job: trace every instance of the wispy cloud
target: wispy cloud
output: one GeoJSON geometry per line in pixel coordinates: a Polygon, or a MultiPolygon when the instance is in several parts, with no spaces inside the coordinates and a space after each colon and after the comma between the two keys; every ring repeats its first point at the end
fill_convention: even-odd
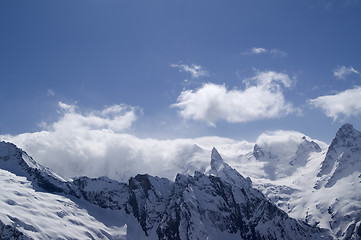
{"type": "Polygon", "coordinates": [[[348,75],[355,74],[360,75],[360,72],[355,69],[354,67],[350,66],[349,67],[343,66],[338,66],[333,72],[334,76],[339,79],[345,79],[348,75]]]}
{"type": "Polygon", "coordinates": [[[192,78],[196,78],[203,77],[208,75],[208,72],[200,65],[190,64],[192,65],[182,64],[170,64],[171,67],[178,68],[180,72],[185,72],[190,73],[192,78]]]}
{"type": "Polygon", "coordinates": [[[271,49],[270,52],[270,54],[274,56],[286,57],[288,54],[284,51],[274,48],[275,49],[271,49]]]}
{"type": "Polygon", "coordinates": [[[244,80],[246,88],[243,90],[238,89],[228,90],[225,85],[219,85],[211,83],[204,84],[201,88],[194,90],[188,90],[181,92],[176,103],[171,106],[180,108],[179,113],[183,118],[204,121],[214,126],[216,122],[222,120],[235,123],[247,122],[260,119],[279,118],[292,112],[299,111],[293,105],[285,100],[283,93],[283,88],[290,88],[292,84],[291,78],[287,74],[271,71],[266,72],[260,72],[255,76],[249,79],[244,80]]]}
{"type": "Polygon", "coordinates": [[[53,89],[48,89],[47,92],[47,96],[55,96],[55,93],[53,89]]]}
{"type": "Polygon", "coordinates": [[[287,52],[281,50],[276,48],[268,49],[261,47],[252,47],[252,48],[244,52],[243,53],[243,54],[248,55],[256,55],[265,54],[269,54],[273,56],[286,57],[288,55],[287,52]]]}
{"type": "Polygon", "coordinates": [[[334,121],[343,117],[357,116],[361,115],[361,87],[358,86],[352,89],[347,90],[334,95],[321,96],[317,98],[309,100],[309,104],[315,107],[322,109],[328,117],[333,118],[334,121]]]}

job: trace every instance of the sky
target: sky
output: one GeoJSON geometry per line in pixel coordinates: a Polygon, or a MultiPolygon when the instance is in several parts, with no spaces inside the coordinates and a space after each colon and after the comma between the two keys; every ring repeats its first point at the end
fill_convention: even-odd
{"type": "MultiPolygon", "coordinates": [[[[353,124],[356,129],[361,129],[361,30],[361,0],[307,0],[303,1],[235,0],[223,1],[217,0],[111,0],[105,1],[95,0],[59,1],[37,0],[2,0],[0,6],[0,136],[4,140],[14,141],[41,158],[39,146],[36,150],[28,146],[38,143],[45,150],[50,143],[61,145],[56,151],[69,152],[74,145],[74,138],[79,138],[76,146],[85,146],[90,138],[86,135],[93,132],[96,145],[106,144],[102,137],[106,133],[116,137],[108,141],[125,141],[125,136],[142,141],[189,141],[211,136],[215,139],[239,143],[243,141],[256,142],[258,137],[265,132],[281,130],[298,132],[327,143],[331,142],[338,128],[345,122],[353,124]]],[[[80,147],[78,151],[86,151],[80,147]]]]}

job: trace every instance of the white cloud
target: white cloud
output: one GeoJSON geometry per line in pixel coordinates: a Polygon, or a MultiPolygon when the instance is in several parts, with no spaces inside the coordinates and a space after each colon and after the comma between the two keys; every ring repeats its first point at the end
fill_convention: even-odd
{"type": "Polygon", "coordinates": [[[61,110],[68,112],[73,112],[75,111],[75,107],[77,106],[73,105],[70,105],[62,102],[58,102],[58,105],[61,110]]]}
{"type": "Polygon", "coordinates": [[[130,127],[136,119],[135,108],[125,105],[115,105],[108,107],[101,111],[91,111],[88,113],[84,114],[76,112],[76,105],[70,105],[60,102],[58,102],[59,107],[64,113],[61,120],[52,124],[50,127],[56,131],[56,130],[64,128],[65,129],[72,129],[76,130],[77,128],[100,129],[108,129],[114,131],[122,131],[130,127]]]}
{"type": "Polygon", "coordinates": [[[351,66],[348,67],[344,66],[338,66],[333,72],[334,76],[339,79],[345,79],[348,75],[353,74],[361,74],[356,69],[351,66]]]}
{"type": "Polygon", "coordinates": [[[339,93],[334,95],[321,96],[317,98],[309,100],[309,104],[313,105],[314,107],[321,108],[325,113],[329,117],[333,118],[334,121],[342,117],[346,117],[355,116],[361,115],[361,87],[357,86],[357,87],[339,93]]]}
{"type": "Polygon", "coordinates": [[[201,65],[197,65],[193,64],[189,65],[185,64],[170,64],[171,68],[172,67],[178,68],[180,72],[185,72],[190,73],[192,78],[196,78],[203,77],[208,75],[208,73],[206,70],[205,71],[201,65]]]}
{"type": "Polygon", "coordinates": [[[285,57],[288,55],[287,52],[281,50],[276,48],[270,49],[268,49],[260,47],[252,47],[251,49],[246,51],[244,54],[249,55],[269,54],[274,56],[285,57]]]}
{"type": "Polygon", "coordinates": [[[212,125],[216,122],[222,120],[230,122],[246,122],[261,119],[278,118],[288,114],[297,110],[292,105],[284,99],[283,87],[290,88],[293,82],[287,74],[270,71],[266,72],[260,72],[255,76],[249,79],[244,80],[246,87],[244,90],[237,89],[227,90],[226,86],[209,83],[205,84],[200,88],[196,90],[188,90],[181,92],[176,102],[178,103],[171,105],[180,109],[179,113],[184,118],[205,121],[212,125]]]}
{"type": "Polygon", "coordinates": [[[268,52],[268,50],[264,48],[258,47],[259,48],[255,47],[254,47],[251,49],[251,53],[255,54],[259,54],[263,53],[268,52]]]}
{"type": "Polygon", "coordinates": [[[147,173],[153,175],[172,179],[179,173],[193,174],[195,170],[203,170],[209,165],[211,149],[215,146],[225,156],[236,156],[252,150],[253,144],[245,141],[236,141],[231,139],[216,137],[206,137],[195,139],[160,140],[151,138],[140,138],[123,132],[135,121],[135,108],[124,105],[114,105],[98,111],[93,110],[85,114],[80,111],[76,106],[59,103],[61,116],[56,122],[48,124],[46,128],[42,131],[31,133],[25,133],[13,136],[9,135],[0,135],[0,140],[10,141],[27,151],[36,161],[54,170],[64,177],[72,177],[85,175],[91,177],[107,176],[113,179],[127,181],[131,177],[139,173],[147,173]]]}

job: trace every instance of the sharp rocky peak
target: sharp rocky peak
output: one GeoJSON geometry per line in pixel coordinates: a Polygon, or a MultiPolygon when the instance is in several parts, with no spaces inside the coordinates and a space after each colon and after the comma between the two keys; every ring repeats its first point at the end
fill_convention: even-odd
{"type": "Polygon", "coordinates": [[[252,183],[249,177],[245,178],[238,172],[227,164],[223,159],[215,147],[212,149],[211,158],[211,162],[210,166],[205,172],[206,175],[210,175],[221,178],[223,180],[231,184],[238,184],[241,186],[247,187],[247,188],[252,186],[252,183]]]}
{"type": "Polygon", "coordinates": [[[211,159],[217,161],[222,161],[223,163],[223,160],[217,149],[214,147],[213,147],[211,155],[211,159]]]}
{"type": "Polygon", "coordinates": [[[341,137],[350,135],[354,132],[356,131],[353,126],[352,124],[346,123],[347,124],[343,124],[340,128],[336,134],[336,137],[341,136],[341,137]]]}
{"type": "Polygon", "coordinates": [[[213,147],[211,155],[211,168],[216,171],[218,171],[219,170],[220,166],[224,164],[224,160],[223,159],[215,147],[213,147]]]}
{"type": "Polygon", "coordinates": [[[329,148],[329,151],[332,150],[337,147],[354,147],[358,145],[361,141],[361,132],[355,129],[352,125],[347,123],[342,126],[337,132],[335,137],[332,142],[329,148]]]}
{"type": "Polygon", "coordinates": [[[345,124],[337,131],[335,139],[347,139],[355,137],[355,136],[360,134],[360,132],[355,129],[351,124],[347,123],[348,124],[345,124]]]}

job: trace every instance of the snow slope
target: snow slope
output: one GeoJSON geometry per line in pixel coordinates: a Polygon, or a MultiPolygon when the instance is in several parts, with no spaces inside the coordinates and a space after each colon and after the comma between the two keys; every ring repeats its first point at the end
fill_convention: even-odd
{"type": "Polygon", "coordinates": [[[29,238],[38,239],[109,239],[125,239],[126,231],[126,225],[121,227],[108,227],[89,214],[85,209],[81,208],[78,204],[66,197],[50,193],[34,191],[32,183],[24,177],[17,176],[5,170],[0,169],[0,210],[0,221],[5,225],[12,226],[29,238]]]}

